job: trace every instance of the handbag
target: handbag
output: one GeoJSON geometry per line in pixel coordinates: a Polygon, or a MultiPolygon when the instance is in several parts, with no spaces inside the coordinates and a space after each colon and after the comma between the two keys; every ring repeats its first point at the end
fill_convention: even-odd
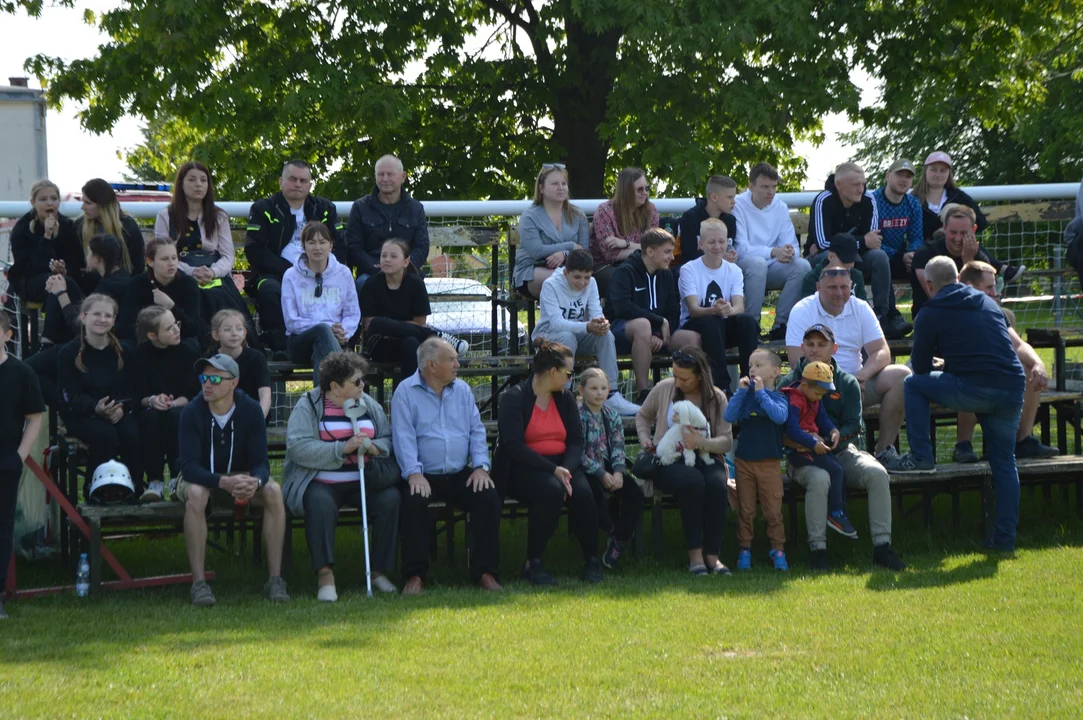
{"type": "Polygon", "coordinates": [[[635,477],[644,480],[649,480],[653,478],[653,474],[660,466],[659,459],[655,453],[646,451],[641,451],[637,457],[632,467],[631,472],[635,477]]]}

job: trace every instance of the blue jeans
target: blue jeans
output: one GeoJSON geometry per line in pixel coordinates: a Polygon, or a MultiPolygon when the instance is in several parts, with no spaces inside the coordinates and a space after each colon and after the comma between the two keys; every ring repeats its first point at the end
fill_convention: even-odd
{"type": "Polygon", "coordinates": [[[993,544],[1004,549],[1014,548],[1018,521],[1020,493],[1018,474],[1014,453],[1024,394],[1023,387],[1016,391],[984,387],[948,373],[933,372],[927,375],[912,374],[904,381],[905,414],[910,450],[918,460],[931,461],[935,459],[930,433],[930,403],[933,399],[940,405],[960,411],[976,413],[983,431],[992,475],[996,508],[994,537],[990,538],[993,544]]]}
{"type": "Polygon", "coordinates": [[[302,364],[310,362],[313,369],[313,381],[315,386],[319,387],[319,365],[327,355],[343,349],[328,324],[319,324],[297,335],[290,335],[287,339],[288,352],[291,362],[302,364]]]}

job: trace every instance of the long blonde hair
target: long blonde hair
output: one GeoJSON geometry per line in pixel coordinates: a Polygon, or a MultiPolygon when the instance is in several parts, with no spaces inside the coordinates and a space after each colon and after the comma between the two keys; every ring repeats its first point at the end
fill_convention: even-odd
{"type": "Polygon", "coordinates": [[[90,240],[96,235],[106,233],[122,241],[121,266],[128,272],[132,271],[133,263],[138,261],[138,258],[129,258],[126,243],[123,242],[123,231],[121,209],[114,190],[104,179],[95,178],[88,181],[82,188],[83,197],[98,205],[100,217],[96,219],[90,219],[84,214],[81,218],[82,222],[81,237],[84,253],[88,252],[90,240]]]}
{"type": "MultiPolygon", "coordinates": [[[[547,178],[551,174],[555,172],[561,172],[567,181],[569,176],[565,168],[552,165],[551,166],[542,168],[537,177],[533,202],[533,206],[543,205],[542,189],[547,178]]],[[[586,218],[582,210],[570,202],[570,191],[562,206],[563,215],[566,220],[571,221],[577,217],[582,218],[586,218]]]]}

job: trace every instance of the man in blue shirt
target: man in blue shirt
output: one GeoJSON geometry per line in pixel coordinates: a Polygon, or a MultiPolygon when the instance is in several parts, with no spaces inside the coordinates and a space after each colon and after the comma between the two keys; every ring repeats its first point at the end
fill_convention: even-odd
{"type": "Polygon", "coordinates": [[[469,513],[473,543],[470,558],[471,579],[485,590],[498,591],[499,525],[502,503],[489,473],[490,463],[485,430],[470,387],[457,377],[458,353],[445,341],[435,337],[424,341],[418,351],[418,371],[401,383],[394,393],[391,413],[393,446],[402,477],[409,487],[404,496],[401,515],[404,595],[416,595],[422,592],[429,562],[430,501],[449,502],[469,513]]]}
{"type": "Polygon", "coordinates": [[[892,279],[909,279],[914,252],[923,245],[923,212],[920,199],[909,193],[915,174],[910,160],[898,159],[888,169],[885,176],[885,185],[872,193],[882,238],[881,249],[889,256],[892,279]]]}
{"type": "Polygon", "coordinates": [[[1015,455],[1015,441],[1020,420],[1026,382],[1024,371],[1015,351],[1002,313],[994,301],[979,290],[959,283],[954,260],[940,255],[926,264],[924,281],[929,298],[917,320],[911,357],[914,372],[904,383],[906,425],[911,452],[903,456],[890,458],[885,464],[890,473],[935,473],[935,458],[930,433],[930,405],[933,400],[943,406],[977,414],[985,436],[994,488],[996,510],[994,531],[985,544],[995,550],[1014,551],[1020,494],[1015,455]],[[934,355],[944,360],[944,372],[932,372],[934,355]]]}

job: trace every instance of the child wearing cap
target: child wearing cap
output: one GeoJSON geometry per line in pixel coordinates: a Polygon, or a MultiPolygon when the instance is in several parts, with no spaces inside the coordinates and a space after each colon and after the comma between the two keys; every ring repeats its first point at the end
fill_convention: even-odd
{"type": "Polygon", "coordinates": [[[828,498],[828,525],[841,534],[852,539],[857,539],[857,533],[845,513],[843,468],[830,451],[838,445],[840,433],[831,421],[820,401],[827,393],[835,391],[832,367],[823,362],[818,361],[807,364],[802,373],[801,380],[782,390],[787,397],[789,404],[784,443],[789,448],[788,461],[795,467],[813,465],[826,471],[830,478],[830,490],[828,498]]]}
{"type": "Polygon", "coordinates": [[[777,353],[761,348],[750,354],[749,375],[740,380],[739,388],[723,413],[725,421],[740,424],[740,433],[735,452],[735,463],[739,520],[737,534],[740,547],[737,570],[749,570],[751,566],[751,543],[758,496],[767,528],[767,534],[772,548],[768,555],[776,570],[789,570],[784,551],[785,531],[782,515],[783,487],[780,462],[783,454],[782,428],[789,416],[789,405],[785,396],[774,389],[781,372],[782,362],[777,353]]]}

